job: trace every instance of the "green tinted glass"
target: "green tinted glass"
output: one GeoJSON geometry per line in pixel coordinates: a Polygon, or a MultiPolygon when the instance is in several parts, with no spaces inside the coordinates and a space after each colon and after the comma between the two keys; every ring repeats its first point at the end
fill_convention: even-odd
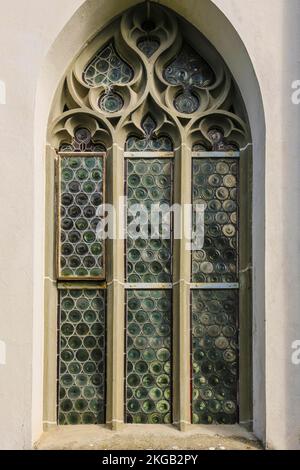
{"type": "Polygon", "coordinates": [[[96,278],[100,279],[104,278],[104,243],[98,232],[100,218],[97,210],[103,202],[103,174],[104,166],[103,157],[74,157],[60,156],[60,180],[59,203],[60,207],[59,222],[59,278],[64,279],[76,278],[77,279],[96,278]]]}
{"type": "Polygon", "coordinates": [[[131,136],[127,139],[126,144],[126,150],[130,152],[152,151],[161,152],[170,152],[173,148],[173,144],[170,138],[166,136],[157,136],[155,131],[157,127],[157,124],[152,116],[149,114],[145,116],[142,122],[142,126],[144,137],[140,138],[140,137],[131,136]]]}
{"type": "Polygon", "coordinates": [[[193,204],[202,204],[204,208],[204,245],[202,249],[192,252],[192,282],[211,282],[237,282],[238,276],[238,258],[237,254],[238,246],[238,160],[230,158],[193,158],[193,204]]]}
{"type": "Polygon", "coordinates": [[[170,208],[172,204],[172,180],[173,162],[170,158],[156,159],[151,158],[141,159],[127,159],[127,195],[128,201],[127,230],[127,261],[126,266],[128,282],[149,283],[159,282],[164,283],[171,282],[171,260],[172,252],[170,208]]]}
{"type": "Polygon", "coordinates": [[[135,290],[127,292],[127,363],[126,386],[126,405],[125,414],[127,423],[149,423],[154,424],[171,422],[171,320],[172,316],[171,291],[166,290],[162,291],[141,291],[135,290]]]}
{"type": "Polygon", "coordinates": [[[101,85],[107,85],[109,86],[117,84],[124,84],[130,82],[133,77],[133,70],[117,53],[113,44],[110,43],[98,52],[91,62],[88,64],[83,73],[83,81],[91,87],[97,87],[101,85]]]}
{"type": "Polygon", "coordinates": [[[178,112],[186,114],[194,113],[200,107],[200,100],[198,95],[192,92],[194,87],[205,88],[212,84],[214,80],[214,73],[206,61],[201,57],[189,46],[185,45],[177,55],[174,61],[172,62],[164,69],[163,74],[165,80],[172,86],[180,87],[179,92],[175,95],[174,106],[178,112]]]}
{"type": "Polygon", "coordinates": [[[142,139],[135,137],[129,137],[126,144],[126,150],[131,152],[152,151],[169,152],[173,150],[173,145],[169,137],[164,136],[159,138],[153,139],[142,138],[142,139]]]}
{"type": "Polygon", "coordinates": [[[138,41],[137,45],[140,50],[145,54],[145,56],[149,58],[156,52],[160,45],[160,41],[155,38],[148,35],[144,37],[143,37],[138,41]]]}
{"type": "Polygon", "coordinates": [[[238,291],[232,290],[193,290],[192,295],[192,341],[193,387],[192,408],[193,416],[192,420],[194,424],[235,424],[238,420],[237,383],[238,379],[238,291]]]}

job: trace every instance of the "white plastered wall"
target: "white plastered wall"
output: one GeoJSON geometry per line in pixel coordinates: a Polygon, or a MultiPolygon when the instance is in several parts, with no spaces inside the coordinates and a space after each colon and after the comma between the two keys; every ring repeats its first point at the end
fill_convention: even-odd
{"type": "MultiPolygon", "coordinates": [[[[273,448],[300,448],[300,369],[291,364],[291,342],[300,337],[299,292],[300,271],[299,262],[300,220],[298,206],[300,182],[299,154],[300,148],[297,124],[299,109],[291,103],[291,81],[300,78],[299,64],[300,46],[298,28],[300,13],[300,0],[166,0],[159,2],[172,8],[200,29],[225,59],[240,88],[248,111],[254,145],[253,212],[254,296],[254,431],[273,448]]],[[[43,338],[44,204],[44,164],[47,124],[55,90],[69,63],[88,38],[118,13],[137,2],[133,0],[118,0],[110,3],[105,0],[26,0],[0,0],[2,12],[0,19],[0,79],[6,83],[6,105],[0,105],[1,165],[0,208],[1,212],[0,253],[1,266],[0,281],[1,305],[0,338],[6,345],[6,364],[0,366],[0,448],[29,448],[42,432],[43,374],[43,338]]]]}

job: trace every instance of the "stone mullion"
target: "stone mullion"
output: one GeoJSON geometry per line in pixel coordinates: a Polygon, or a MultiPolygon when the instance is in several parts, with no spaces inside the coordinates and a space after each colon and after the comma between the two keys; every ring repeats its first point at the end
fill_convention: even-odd
{"type": "Polygon", "coordinates": [[[251,293],[252,263],[251,255],[252,251],[251,244],[251,234],[249,230],[249,220],[251,220],[251,180],[249,176],[252,170],[251,155],[251,147],[247,147],[240,152],[239,169],[239,183],[240,185],[239,194],[239,284],[240,288],[239,293],[239,374],[239,422],[251,430],[252,423],[252,372],[252,314],[252,297],[251,293]]]}
{"type": "Polygon", "coordinates": [[[46,154],[46,170],[47,174],[46,185],[46,213],[45,248],[45,268],[44,283],[45,295],[44,299],[45,317],[45,337],[44,350],[46,359],[44,370],[44,402],[43,423],[45,431],[57,425],[57,360],[58,362],[57,319],[58,294],[56,282],[55,263],[52,261],[56,258],[55,233],[55,163],[57,155],[53,148],[47,145],[46,154]]]}
{"type": "Polygon", "coordinates": [[[107,202],[113,205],[115,213],[115,217],[114,224],[116,232],[113,238],[107,241],[107,353],[107,395],[106,399],[107,405],[106,421],[113,430],[118,430],[124,424],[124,317],[124,306],[125,302],[124,281],[124,242],[119,236],[119,222],[123,216],[119,203],[120,199],[124,194],[124,167],[123,150],[115,143],[112,148],[112,152],[107,161],[107,202]]]}
{"type": "Polygon", "coordinates": [[[181,208],[181,228],[182,232],[180,240],[175,240],[174,247],[174,266],[173,313],[173,386],[174,392],[173,397],[174,423],[177,424],[180,430],[185,431],[187,426],[191,423],[191,410],[190,405],[191,401],[190,392],[190,308],[190,279],[191,257],[188,247],[188,234],[184,233],[184,228],[188,226],[187,213],[184,209],[185,205],[191,203],[191,153],[186,145],[182,145],[180,149],[176,154],[175,173],[175,186],[174,190],[175,198],[175,203],[180,204],[181,208]]]}

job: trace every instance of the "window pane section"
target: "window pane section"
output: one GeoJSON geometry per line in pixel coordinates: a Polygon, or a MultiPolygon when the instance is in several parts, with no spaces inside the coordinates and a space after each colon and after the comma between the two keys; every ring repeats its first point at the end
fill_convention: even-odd
{"type": "Polygon", "coordinates": [[[235,424],[238,420],[237,386],[238,380],[238,290],[221,290],[192,290],[192,364],[193,368],[192,385],[193,394],[192,403],[192,423],[197,424],[235,424]]]}
{"type": "Polygon", "coordinates": [[[171,290],[133,290],[127,292],[127,333],[126,370],[126,405],[125,414],[127,423],[145,423],[154,424],[171,422],[171,323],[172,319],[171,290]]]}
{"type": "Polygon", "coordinates": [[[104,201],[104,157],[68,156],[60,156],[59,161],[59,241],[58,269],[59,279],[101,279],[105,278],[104,253],[104,242],[97,234],[97,229],[100,219],[97,209],[104,201]]]}
{"type": "Polygon", "coordinates": [[[126,150],[130,152],[152,151],[161,152],[171,152],[173,149],[173,144],[171,140],[168,136],[163,136],[157,137],[156,132],[157,124],[154,118],[150,114],[146,115],[141,124],[144,134],[144,138],[140,138],[135,136],[131,136],[127,139],[126,146],[126,150]]]}
{"type": "Polygon", "coordinates": [[[131,81],[134,75],[131,67],[124,61],[121,58],[116,51],[113,43],[110,43],[98,52],[96,56],[87,66],[83,73],[83,80],[91,87],[98,87],[102,85],[110,86],[118,84],[125,84],[131,81]]]}
{"type": "Polygon", "coordinates": [[[126,144],[126,150],[130,152],[152,151],[161,152],[171,152],[173,149],[173,145],[171,139],[166,136],[155,139],[151,139],[147,138],[142,139],[135,137],[129,137],[126,144]]]}
{"type": "Polygon", "coordinates": [[[172,279],[172,242],[171,238],[172,222],[169,210],[172,204],[173,178],[173,161],[169,158],[143,158],[127,159],[127,168],[126,191],[128,208],[127,219],[126,266],[127,281],[131,283],[169,283],[172,279]]]}
{"type": "Polygon", "coordinates": [[[60,339],[59,362],[59,381],[58,385],[59,393],[58,418],[59,424],[96,424],[105,422],[105,298],[104,291],[72,289],[60,291],[59,335],[60,339]]]}
{"type": "Polygon", "coordinates": [[[238,282],[238,261],[237,256],[238,240],[238,159],[226,158],[194,158],[192,179],[193,187],[193,204],[202,204],[204,208],[204,219],[205,223],[204,232],[204,245],[202,249],[192,252],[192,281],[200,283],[211,283],[238,282]]]}

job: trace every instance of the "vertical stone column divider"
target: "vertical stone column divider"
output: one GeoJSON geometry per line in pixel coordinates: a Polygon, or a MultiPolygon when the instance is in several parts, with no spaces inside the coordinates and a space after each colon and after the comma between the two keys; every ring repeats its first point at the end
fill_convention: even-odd
{"type": "Polygon", "coordinates": [[[118,430],[123,426],[124,420],[124,320],[125,291],[124,293],[124,240],[119,237],[119,221],[122,220],[123,215],[119,206],[120,197],[124,196],[124,149],[113,143],[112,150],[107,159],[107,178],[106,185],[107,203],[112,204],[114,208],[115,217],[114,224],[114,239],[107,240],[107,304],[107,369],[106,422],[110,426],[112,430],[118,430]]]}
{"type": "Polygon", "coordinates": [[[239,183],[240,191],[239,200],[240,204],[239,211],[239,229],[240,233],[239,238],[239,309],[239,415],[240,423],[249,430],[252,430],[252,418],[253,414],[252,403],[252,373],[253,369],[252,358],[252,276],[253,272],[252,263],[252,244],[251,233],[252,211],[252,177],[252,146],[248,145],[240,152],[239,167],[239,183]]]}
{"type": "Polygon", "coordinates": [[[46,360],[44,366],[44,392],[43,415],[43,427],[45,431],[56,427],[57,423],[57,359],[58,349],[57,344],[58,340],[57,335],[57,321],[58,293],[56,280],[55,263],[56,256],[55,237],[55,194],[56,188],[55,169],[56,151],[49,145],[47,144],[45,160],[45,169],[47,176],[46,181],[45,216],[45,260],[44,283],[44,302],[45,316],[44,339],[44,352],[46,360]]]}
{"type": "Polygon", "coordinates": [[[185,431],[188,425],[191,424],[191,416],[190,405],[191,401],[190,392],[191,389],[190,384],[190,286],[191,256],[187,244],[189,243],[188,236],[185,232],[185,227],[187,227],[186,211],[183,211],[185,204],[191,204],[191,165],[192,161],[190,149],[183,143],[175,155],[174,203],[180,204],[182,209],[181,216],[181,239],[174,241],[174,275],[173,280],[174,284],[173,291],[173,400],[173,422],[178,426],[181,431],[185,431]]]}

